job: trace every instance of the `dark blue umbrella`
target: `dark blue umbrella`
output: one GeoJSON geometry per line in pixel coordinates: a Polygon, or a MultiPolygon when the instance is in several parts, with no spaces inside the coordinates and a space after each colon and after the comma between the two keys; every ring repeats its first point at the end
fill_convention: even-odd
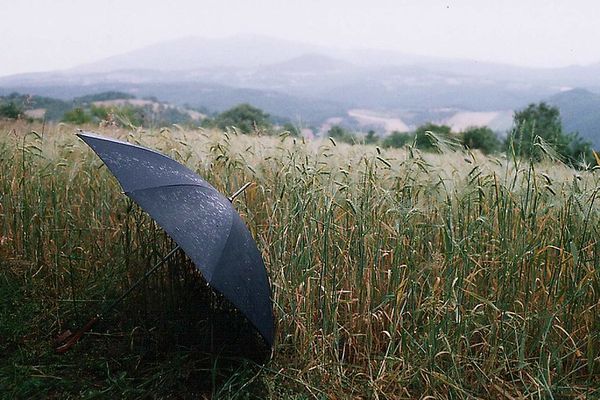
{"type": "Polygon", "coordinates": [[[274,331],[270,288],[266,271],[261,255],[249,231],[229,200],[208,183],[186,167],[165,155],[150,149],[85,132],[77,135],[96,152],[120,183],[125,193],[143,209],[164,229],[183,250],[201,272],[208,284],[222,294],[249,320],[269,345],[273,344],[274,331]]]}

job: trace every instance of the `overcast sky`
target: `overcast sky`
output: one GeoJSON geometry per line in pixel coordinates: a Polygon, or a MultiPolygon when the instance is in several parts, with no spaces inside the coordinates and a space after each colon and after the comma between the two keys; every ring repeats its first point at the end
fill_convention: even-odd
{"type": "Polygon", "coordinates": [[[600,62],[600,0],[503,0],[499,1],[471,0],[456,1],[320,0],[285,1],[281,0],[106,0],[98,1],[76,0],[0,0],[2,19],[0,26],[0,75],[66,68],[159,42],[185,36],[220,37],[243,33],[253,33],[306,42],[340,47],[393,49],[409,53],[502,62],[517,65],[550,67],[600,62]]]}

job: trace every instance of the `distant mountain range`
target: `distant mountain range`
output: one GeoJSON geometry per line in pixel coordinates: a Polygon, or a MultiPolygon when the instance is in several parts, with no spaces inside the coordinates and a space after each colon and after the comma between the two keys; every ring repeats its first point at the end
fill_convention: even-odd
{"type": "Polygon", "coordinates": [[[0,95],[14,91],[68,99],[92,93],[119,90],[139,97],[154,96],[163,101],[216,111],[221,111],[241,102],[249,102],[272,114],[318,130],[334,121],[355,129],[375,129],[382,133],[396,127],[412,128],[427,121],[452,124],[456,130],[468,125],[486,124],[501,132],[509,128],[511,111],[545,99],[561,107],[565,128],[578,127],[583,136],[598,135],[594,119],[580,114],[584,106],[594,110],[596,92],[600,92],[600,64],[549,69],[526,68],[499,64],[411,55],[382,50],[348,50],[323,47],[258,36],[236,36],[222,39],[187,38],[158,44],[67,70],[0,77],[0,95]],[[573,102],[580,102],[579,107],[572,107],[573,102]],[[586,89],[568,92],[573,88],[586,89]]]}

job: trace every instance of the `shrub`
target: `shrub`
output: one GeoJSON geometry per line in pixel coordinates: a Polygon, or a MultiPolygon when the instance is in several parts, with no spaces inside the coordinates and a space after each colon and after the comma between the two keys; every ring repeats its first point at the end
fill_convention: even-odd
{"type": "Polygon", "coordinates": [[[92,116],[86,113],[84,109],[80,107],[75,108],[65,112],[61,121],[80,125],[88,123],[92,121],[92,116]]]}
{"type": "Polygon", "coordinates": [[[433,134],[442,138],[450,136],[451,132],[451,127],[444,125],[439,125],[431,123],[427,123],[418,127],[415,132],[416,140],[416,147],[423,150],[432,150],[437,148],[437,145],[428,132],[432,132],[433,134]]]}
{"type": "Polygon", "coordinates": [[[491,154],[501,149],[501,143],[496,134],[488,127],[471,127],[462,132],[461,137],[463,145],[471,149],[479,149],[485,154],[491,154]]]}
{"type": "Polygon", "coordinates": [[[332,138],[335,140],[347,143],[352,144],[356,143],[356,139],[355,135],[350,132],[342,127],[338,125],[333,125],[327,133],[327,136],[332,138]]]}
{"type": "Polygon", "coordinates": [[[374,130],[369,130],[367,134],[364,139],[364,143],[367,144],[375,144],[379,141],[379,137],[376,134],[374,130]]]}
{"type": "Polygon", "coordinates": [[[414,135],[397,131],[393,131],[391,134],[385,137],[382,143],[383,147],[390,148],[390,147],[397,148],[402,148],[405,144],[414,140],[414,135]]]}
{"type": "Polygon", "coordinates": [[[272,125],[270,121],[270,116],[262,110],[246,103],[236,106],[220,114],[212,121],[212,125],[224,130],[228,127],[234,126],[243,133],[248,134],[257,130],[265,130],[269,131],[272,129],[272,125]]]}

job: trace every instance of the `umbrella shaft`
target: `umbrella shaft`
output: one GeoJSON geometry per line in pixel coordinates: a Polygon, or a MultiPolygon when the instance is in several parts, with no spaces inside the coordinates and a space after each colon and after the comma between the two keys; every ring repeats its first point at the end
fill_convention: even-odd
{"type": "MultiPolygon", "coordinates": [[[[125,298],[143,282],[168,260],[176,251],[180,249],[180,245],[177,245],[167,254],[154,266],[149,270],[137,281],[124,292],[122,293],[120,297],[115,300],[109,305],[105,308],[99,316],[101,316],[107,313],[122,302],[125,298]]],[[[234,199],[251,185],[251,182],[248,182],[227,199],[232,203],[234,199]]]]}
{"type": "Polygon", "coordinates": [[[160,267],[172,256],[181,248],[177,245],[167,254],[154,266],[149,270],[138,280],[124,292],[123,292],[121,296],[112,302],[110,305],[103,309],[102,313],[99,315],[103,315],[110,311],[119,304],[135,289],[151,275],[160,267]]]}
{"type": "Polygon", "coordinates": [[[245,184],[240,188],[233,194],[227,199],[231,202],[233,202],[234,199],[248,188],[252,183],[253,182],[248,182],[245,184]]]}

